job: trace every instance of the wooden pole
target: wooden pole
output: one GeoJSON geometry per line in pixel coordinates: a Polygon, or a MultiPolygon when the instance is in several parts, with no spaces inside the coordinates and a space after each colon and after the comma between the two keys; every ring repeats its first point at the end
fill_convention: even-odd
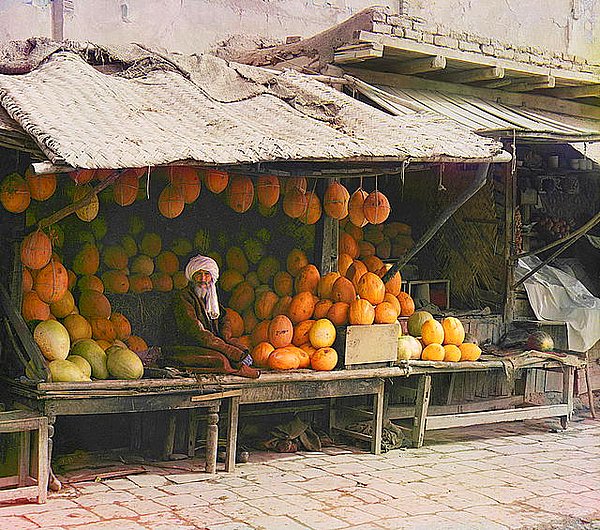
{"type": "Polygon", "coordinates": [[[63,0],[53,0],[51,6],[52,34],[52,40],[60,42],[64,40],[64,13],[63,0]]]}
{"type": "Polygon", "coordinates": [[[414,247],[395,263],[386,273],[383,278],[384,283],[386,282],[407,263],[424,247],[455,212],[484,186],[486,182],[488,173],[490,167],[490,163],[487,163],[479,165],[475,179],[471,185],[456,199],[427,231],[415,245],[414,247]]]}

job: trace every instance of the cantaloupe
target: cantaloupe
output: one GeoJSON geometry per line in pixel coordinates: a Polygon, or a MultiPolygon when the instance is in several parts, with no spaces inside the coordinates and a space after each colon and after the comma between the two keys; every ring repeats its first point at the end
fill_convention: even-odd
{"type": "Polygon", "coordinates": [[[76,355],[84,358],[90,365],[92,369],[92,376],[97,379],[107,379],[109,375],[106,364],[107,360],[106,352],[93,340],[89,339],[83,339],[74,344],[71,350],[71,355],[76,355]]]}
{"type": "Polygon", "coordinates": [[[58,359],[50,362],[48,366],[52,382],[82,382],[91,381],[90,377],[85,375],[81,370],[77,364],[67,360],[58,359]]]}
{"type": "Polygon", "coordinates": [[[37,344],[45,358],[51,361],[59,359],[65,360],[69,354],[70,342],[70,337],[66,328],[59,322],[55,320],[47,320],[40,323],[35,327],[33,335],[34,340],[37,344]]]}
{"type": "Polygon", "coordinates": [[[142,379],[144,372],[143,364],[140,358],[136,353],[129,349],[122,348],[117,346],[112,346],[106,351],[107,357],[107,368],[110,375],[117,379],[133,380],[142,379]]]}

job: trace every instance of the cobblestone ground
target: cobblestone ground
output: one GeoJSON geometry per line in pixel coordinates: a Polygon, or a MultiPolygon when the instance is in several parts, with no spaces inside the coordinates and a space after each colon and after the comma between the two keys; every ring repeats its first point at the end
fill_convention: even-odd
{"type": "Polygon", "coordinates": [[[213,530],[382,529],[530,529],[600,529],[600,422],[578,417],[567,431],[560,431],[556,422],[524,422],[427,433],[425,447],[418,449],[395,450],[380,456],[359,452],[355,449],[330,449],[323,453],[306,453],[290,455],[253,453],[249,463],[239,465],[234,473],[211,476],[194,470],[202,468],[200,460],[171,463],[171,468],[149,466],[147,473],[99,482],[75,483],[54,494],[45,505],[21,504],[0,507],[0,530],[41,529],[48,530],[71,529],[159,530],[207,528],[213,530]]]}

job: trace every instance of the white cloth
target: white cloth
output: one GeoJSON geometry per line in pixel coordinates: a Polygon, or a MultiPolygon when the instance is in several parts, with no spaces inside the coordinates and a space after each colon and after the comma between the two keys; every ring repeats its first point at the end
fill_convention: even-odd
{"type": "Polygon", "coordinates": [[[217,264],[212,258],[200,255],[197,255],[190,259],[185,270],[185,275],[188,281],[192,281],[193,275],[200,270],[209,271],[213,279],[208,283],[205,300],[201,287],[194,285],[194,290],[200,298],[204,299],[207,313],[212,320],[218,319],[220,314],[218,297],[216,289],[216,282],[219,276],[219,269],[217,264]]]}
{"type": "MultiPolygon", "coordinates": [[[[536,316],[540,320],[548,320],[565,322],[567,326],[569,351],[586,352],[600,339],[600,300],[592,295],[578,279],[554,267],[546,265],[537,272],[524,283],[530,303],[536,316]]],[[[515,275],[517,281],[542,262],[536,256],[530,256],[518,260],[515,275]]]]}

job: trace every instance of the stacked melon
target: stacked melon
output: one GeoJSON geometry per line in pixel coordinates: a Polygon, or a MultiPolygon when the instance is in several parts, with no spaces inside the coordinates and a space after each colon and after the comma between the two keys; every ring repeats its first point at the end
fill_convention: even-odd
{"type": "Polygon", "coordinates": [[[417,311],[408,318],[408,327],[409,335],[398,337],[398,360],[420,359],[424,360],[452,362],[463,361],[477,361],[482,352],[478,345],[467,336],[460,320],[454,317],[446,317],[440,322],[433,318],[431,314],[425,311],[417,311]]]}

